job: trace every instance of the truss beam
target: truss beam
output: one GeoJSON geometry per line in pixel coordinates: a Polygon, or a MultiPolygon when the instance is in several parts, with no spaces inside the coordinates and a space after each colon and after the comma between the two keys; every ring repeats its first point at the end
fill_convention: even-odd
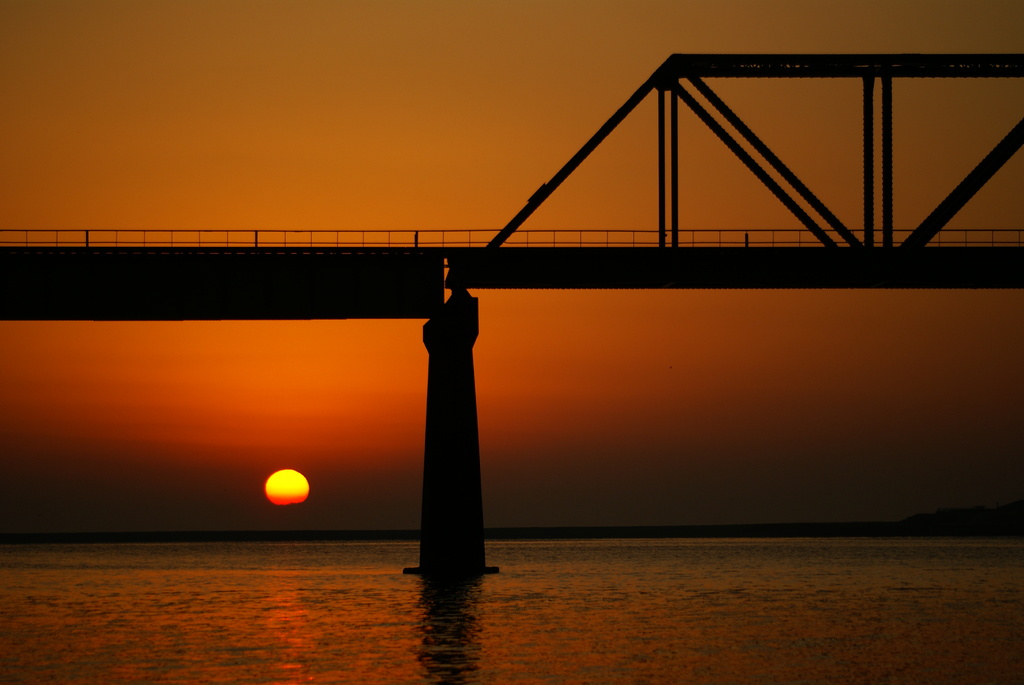
{"type": "Polygon", "coordinates": [[[850,246],[861,246],[861,242],[781,160],[724,102],[719,96],[698,77],[691,77],[687,79],[708,101],[737,131],[793,188],[850,246]]]}
{"type": "Polygon", "coordinates": [[[885,71],[891,78],[945,78],[958,77],[987,78],[1024,77],[1024,55],[1018,54],[739,54],[677,54],[669,57],[659,69],[664,78],[747,78],[770,77],[797,78],[828,78],[861,77],[885,71]]]}
{"type": "Polygon", "coordinates": [[[863,158],[863,207],[864,217],[863,240],[865,247],[874,247],[874,217],[875,213],[874,192],[874,85],[875,79],[873,75],[868,75],[863,77],[863,158]]]}
{"type": "MultiPolygon", "coordinates": [[[[785,54],[771,55],[717,54],[671,55],[558,172],[529,198],[525,206],[488,244],[489,249],[501,246],[601,143],[653,90],[658,90],[658,243],[660,247],[679,246],[679,154],[678,101],[682,101],[796,217],[801,224],[825,246],[836,246],[835,234],[850,247],[874,247],[877,243],[875,219],[876,124],[875,83],[880,81],[881,246],[894,246],[893,203],[893,78],[1024,78],[1024,54],[785,54]],[[705,83],[708,78],[861,78],[863,85],[863,234],[859,239],[705,83]],[[686,80],[758,155],[831,229],[832,235],[810,214],[680,82],[686,80]],[[667,122],[665,96],[670,98],[667,122]]],[[[902,243],[909,247],[926,245],[1024,143],[1024,119],[902,243]]]]}
{"type": "Polygon", "coordinates": [[[1023,118],[936,208],[905,240],[902,246],[906,247],[925,246],[985,184],[1024,144],[1024,120],[1023,118]]]}
{"type": "Polygon", "coordinates": [[[742,146],[695,98],[677,83],[671,91],[690,108],[701,120],[741,161],[794,215],[824,246],[835,247],[836,243],[814,220],[742,146]]]}
{"type": "Polygon", "coordinates": [[[519,226],[529,218],[534,212],[590,154],[647,96],[654,89],[657,76],[657,71],[613,114],[591,138],[555,175],[551,180],[541,186],[529,199],[524,207],[488,244],[488,248],[496,248],[505,242],[519,226]]]}

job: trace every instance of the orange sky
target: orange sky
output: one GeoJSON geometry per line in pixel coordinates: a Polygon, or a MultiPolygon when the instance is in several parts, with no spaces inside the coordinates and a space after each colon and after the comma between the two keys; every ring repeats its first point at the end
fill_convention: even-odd
{"type": "MultiPolygon", "coordinates": [[[[283,2],[64,2],[0,0],[0,229],[365,229],[499,229],[669,54],[679,52],[1024,52],[1024,10],[1018,2],[470,2],[283,2]]],[[[583,292],[480,291],[481,333],[476,352],[487,525],[660,524],[897,518],[934,507],[1004,502],[1023,497],[1024,293],[987,291],[855,292],[583,292]]],[[[427,355],[420,341],[421,320],[267,323],[0,323],[0,460],[8,474],[0,504],[0,531],[267,528],[414,528],[418,520],[427,355]],[[303,505],[275,508],[263,499],[262,482],[276,468],[297,468],[310,478],[311,496],[303,505]]],[[[896,228],[913,227],[1024,114],[1024,82],[896,82],[895,123],[896,228]]],[[[724,98],[836,212],[856,226],[860,209],[859,82],[732,82],[714,85],[724,98]]],[[[656,222],[655,110],[649,101],[541,209],[525,228],[655,228],[656,222]]],[[[683,228],[791,227],[794,221],[710,135],[683,119],[683,228]]],[[[1024,159],[1017,156],[951,225],[1019,228],[1024,159]]]]}

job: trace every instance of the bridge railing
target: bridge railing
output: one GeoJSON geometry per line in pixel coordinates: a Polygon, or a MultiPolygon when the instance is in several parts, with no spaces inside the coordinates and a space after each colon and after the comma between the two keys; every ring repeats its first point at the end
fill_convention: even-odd
{"type": "MultiPolygon", "coordinates": [[[[455,230],[203,230],[31,230],[0,229],[0,247],[177,248],[273,248],[307,250],[338,248],[403,248],[484,247],[496,233],[489,229],[455,230]]],[[[531,229],[516,231],[505,244],[505,248],[524,247],[659,247],[659,234],[654,230],[531,229]]],[[[749,230],[710,229],[706,230],[679,230],[678,247],[820,247],[821,243],[807,231],[796,229],[753,229],[749,230]]],[[[937,234],[928,246],[1024,246],[1024,229],[947,229],[937,234]]],[[[672,246],[672,239],[667,237],[667,245],[672,246]]]]}

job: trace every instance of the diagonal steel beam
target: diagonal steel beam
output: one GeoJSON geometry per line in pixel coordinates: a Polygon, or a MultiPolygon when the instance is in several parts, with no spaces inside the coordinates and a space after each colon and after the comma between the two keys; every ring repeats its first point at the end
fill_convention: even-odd
{"type": "Polygon", "coordinates": [[[488,243],[487,248],[495,248],[502,245],[591,153],[639,104],[663,79],[664,64],[614,113],[586,143],[547,183],[543,184],[528,200],[523,209],[488,243]]]}
{"type": "Polygon", "coordinates": [[[700,77],[689,77],[688,80],[739,133],[793,188],[849,245],[859,247],[863,244],[781,160],[724,102],[700,77]]]}
{"type": "Polygon", "coordinates": [[[904,241],[900,247],[919,247],[927,245],[931,240],[984,185],[1024,144],[1024,119],[1022,119],[935,209],[904,241]]]}
{"type": "Polygon", "coordinates": [[[677,82],[672,85],[672,90],[744,164],[794,215],[822,244],[828,247],[837,247],[836,243],[807,213],[763,168],[701,104],[677,82]]]}

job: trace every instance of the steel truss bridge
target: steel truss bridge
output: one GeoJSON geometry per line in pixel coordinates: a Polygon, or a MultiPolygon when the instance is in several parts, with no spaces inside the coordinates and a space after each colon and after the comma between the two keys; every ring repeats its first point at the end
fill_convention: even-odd
{"type": "Polygon", "coordinates": [[[971,170],[918,225],[893,231],[893,82],[908,79],[1019,79],[1024,77],[1024,56],[983,54],[801,55],[681,55],[670,55],[500,231],[306,231],[0,230],[0,319],[168,319],[429,317],[444,301],[444,273],[451,288],[857,288],[868,287],[983,288],[1024,286],[1023,227],[946,229],[950,221],[1024,144],[1024,117],[971,170]],[[857,225],[844,223],[729,106],[711,86],[717,79],[852,79],[860,82],[863,128],[863,214],[857,225]],[[520,227],[641,103],[657,97],[658,183],[658,225],[617,230],[532,230],[520,227]],[[681,230],[679,220],[680,155],[679,120],[682,115],[697,117],[796,219],[799,229],[748,226],[735,230],[681,230]]]}
{"type": "Polygon", "coordinates": [[[468,289],[519,288],[1024,288],[1023,227],[947,229],[949,222],[1024,144],[1024,117],[980,160],[916,227],[893,227],[893,81],[908,79],[999,79],[1024,77],[1024,55],[967,54],[721,55],[671,55],[624,103],[502,229],[483,231],[216,231],[0,230],[0,320],[113,320],[425,318],[424,337],[429,357],[420,572],[461,574],[485,572],[472,346],[477,336],[477,302],[468,289]],[[724,101],[708,82],[729,79],[852,79],[861,83],[863,130],[863,214],[857,224],[844,223],[724,101]],[[657,98],[658,225],[625,228],[621,231],[538,231],[519,228],[646,98],[657,98]],[[680,156],[679,123],[682,109],[702,122],[797,220],[798,230],[752,225],[733,231],[682,230],[679,221],[680,156]]]}

